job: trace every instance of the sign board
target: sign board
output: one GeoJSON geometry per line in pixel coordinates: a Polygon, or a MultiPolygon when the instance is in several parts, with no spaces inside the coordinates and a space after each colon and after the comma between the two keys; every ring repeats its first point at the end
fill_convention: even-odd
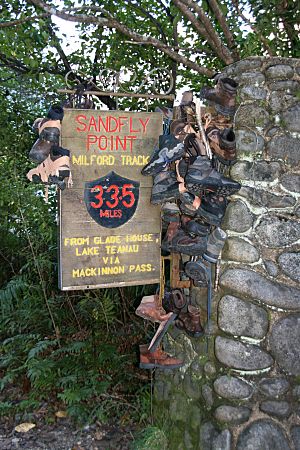
{"type": "Polygon", "coordinates": [[[142,113],[138,112],[65,109],[61,133],[62,147],[71,150],[71,168],[74,187],[62,191],[60,195],[60,257],[59,284],[61,290],[70,290],[158,283],[160,279],[160,208],[150,203],[153,178],[141,175],[141,169],[146,165],[162,131],[162,115],[158,113],[142,113]]]}

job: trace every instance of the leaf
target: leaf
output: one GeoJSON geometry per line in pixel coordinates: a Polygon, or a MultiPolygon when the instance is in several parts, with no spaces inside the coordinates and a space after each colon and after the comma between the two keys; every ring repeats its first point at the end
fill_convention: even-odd
{"type": "Polygon", "coordinates": [[[35,427],[36,427],[36,425],[32,423],[29,423],[25,422],[20,424],[15,427],[15,431],[19,433],[25,433],[29,431],[35,427]]]}

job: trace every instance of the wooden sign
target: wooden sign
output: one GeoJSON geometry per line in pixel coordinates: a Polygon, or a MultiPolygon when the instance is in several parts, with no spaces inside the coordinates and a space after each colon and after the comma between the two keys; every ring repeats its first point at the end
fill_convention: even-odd
{"type": "Polygon", "coordinates": [[[71,151],[71,168],[74,187],[62,191],[60,197],[60,267],[59,286],[63,290],[83,289],[156,283],[160,282],[160,240],[161,236],[160,221],[160,208],[150,203],[151,191],[153,179],[142,175],[140,170],[147,164],[162,131],[162,117],[160,113],[142,113],[136,112],[65,109],[61,132],[62,146],[71,151]]]}

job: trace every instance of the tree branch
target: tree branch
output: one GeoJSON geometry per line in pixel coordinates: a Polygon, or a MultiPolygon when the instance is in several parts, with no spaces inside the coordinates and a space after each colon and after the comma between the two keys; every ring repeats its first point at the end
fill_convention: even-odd
{"type": "Polygon", "coordinates": [[[0,22],[0,28],[15,26],[31,21],[33,21],[42,18],[49,17],[50,14],[48,13],[43,13],[36,16],[31,16],[20,19],[17,19],[13,21],[4,22],[0,22]]]}
{"type": "Polygon", "coordinates": [[[224,36],[227,42],[229,47],[232,51],[234,55],[236,60],[240,59],[239,58],[239,54],[236,48],[237,46],[233,35],[227,24],[227,23],[226,19],[221,10],[218,4],[217,0],[207,0],[209,6],[214,13],[216,18],[224,33],[224,36]]]}
{"type": "Polygon", "coordinates": [[[228,48],[223,45],[220,38],[214,29],[209,19],[205,14],[202,8],[193,0],[173,0],[174,4],[180,9],[188,20],[190,20],[193,26],[199,34],[201,34],[223,62],[226,64],[230,64],[234,62],[232,55],[228,48]],[[191,10],[192,8],[197,14],[202,24],[200,24],[195,15],[191,10]]]}
{"type": "Polygon", "coordinates": [[[266,51],[268,52],[269,56],[274,56],[274,55],[266,39],[259,31],[245,16],[239,7],[238,2],[237,0],[232,0],[232,2],[239,16],[252,30],[252,31],[258,35],[266,51]]]}
{"type": "MultiPolygon", "coordinates": [[[[44,11],[66,20],[69,20],[74,22],[89,23],[93,23],[103,27],[114,28],[124,35],[136,42],[140,42],[145,44],[149,44],[166,54],[172,59],[197,72],[198,73],[211,77],[216,73],[210,69],[200,66],[194,62],[191,61],[187,58],[176,53],[171,47],[167,47],[159,40],[150,36],[144,36],[135,32],[119,22],[119,21],[113,18],[106,19],[108,18],[84,15],[82,14],[74,15],[60,11],[55,8],[47,6],[42,0],[30,0],[34,5],[41,7],[44,11]]],[[[105,11],[100,8],[102,12],[105,11]]]]}

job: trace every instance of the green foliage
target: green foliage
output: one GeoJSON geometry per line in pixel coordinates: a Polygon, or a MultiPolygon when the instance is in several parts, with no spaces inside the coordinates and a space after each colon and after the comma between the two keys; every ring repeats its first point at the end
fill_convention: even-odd
{"type": "Polygon", "coordinates": [[[133,450],[168,450],[168,442],[165,431],[155,426],[148,426],[138,437],[133,446],[133,450]]]}

